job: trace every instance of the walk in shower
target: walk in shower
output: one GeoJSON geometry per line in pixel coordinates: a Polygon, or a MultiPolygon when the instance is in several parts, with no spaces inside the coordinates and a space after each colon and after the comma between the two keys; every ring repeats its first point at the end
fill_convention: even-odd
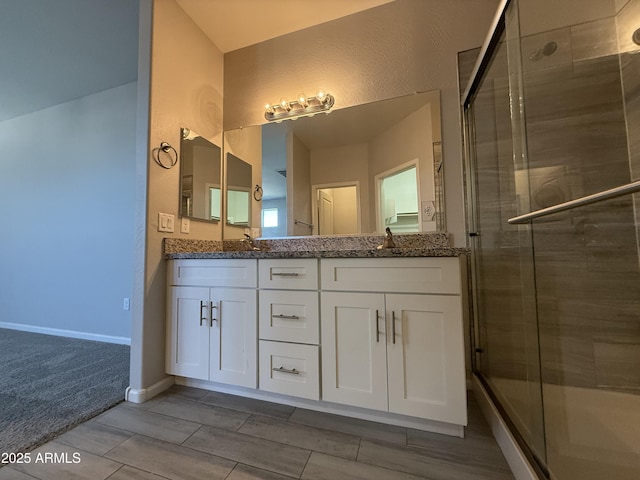
{"type": "Polygon", "coordinates": [[[470,71],[467,89],[462,93],[464,111],[468,221],[473,266],[474,370],[513,432],[538,468],[540,476],[560,480],[640,480],[640,257],[640,35],[640,0],[503,0],[494,29],[474,66],[478,51],[460,54],[460,72],[470,71]]]}

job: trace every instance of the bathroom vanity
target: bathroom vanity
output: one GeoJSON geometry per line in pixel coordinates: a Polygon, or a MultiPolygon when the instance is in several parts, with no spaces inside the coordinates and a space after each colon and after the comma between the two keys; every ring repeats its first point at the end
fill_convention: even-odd
{"type": "Polygon", "coordinates": [[[452,249],[432,252],[451,256],[415,256],[425,251],[394,249],[384,251],[370,250],[218,252],[168,255],[167,334],[166,370],[179,383],[324,411],[460,436],[466,423],[466,393],[463,324],[463,271],[466,267],[465,257],[452,249]]]}

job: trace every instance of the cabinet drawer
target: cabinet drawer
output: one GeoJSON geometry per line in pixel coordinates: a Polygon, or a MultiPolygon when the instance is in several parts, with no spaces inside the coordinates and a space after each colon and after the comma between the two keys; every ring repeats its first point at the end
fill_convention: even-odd
{"type": "Polygon", "coordinates": [[[169,260],[167,276],[170,285],[211,286],[239,287],[256,288],[257,284],[257,261],[240,259],[221,259],[199,260],[185,259],[187,260],[169,260]]]}
{"type": "Polygon", "coordinates": [[[319,347],[314,345],[304,345],[260,340],[259,345],[259,389],[267,391],[315,400],[319,400],[319,347]]]}
{"type": "Polygon", "coordinates": [[[318,268],[316,259],[275,259],[271,260],[259,260],[259,288],[314,290],[318,289],[318,268]]]}
{"type": "Polygon", "coordinates": [[[288,341],[300,343],[319,344],[319,301],[317,291],[259,290],[259,338],[269,340],[288,341]]]}
{"type": "Polygon", "coordinates": [[[460,274],[460,257],[412,257],[410,258],[351,259],[321,259],[322,290],[349,291],[392,292],[448,294],[461,294],[460,274]]]}

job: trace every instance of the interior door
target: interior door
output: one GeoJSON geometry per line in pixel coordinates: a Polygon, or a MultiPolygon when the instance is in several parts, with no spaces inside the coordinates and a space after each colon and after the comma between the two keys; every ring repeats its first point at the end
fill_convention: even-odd
{"type": "Polygon", "coordinates": [[[333,215],[334,211],[333,197],[323,190],[318,190],[318,234],[323,235],[334,234],[334,224],[333,215]]]}

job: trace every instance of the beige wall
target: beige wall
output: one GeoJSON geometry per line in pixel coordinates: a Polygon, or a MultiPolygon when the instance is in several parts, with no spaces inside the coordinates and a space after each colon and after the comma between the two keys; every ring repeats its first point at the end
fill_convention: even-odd
{"type": "Polygon", "coordinates": [[[287,191],[292,193],[287,198],[287,231],[288,235],[302,236],[309,235],[313,232],[307,225],[294,223],[296,220],[308,224],[312,224],[311,199],[310,193],[311,189],[311,162],[310,153],[306,146],[293,134],[289,133],[286,140],[287,162],[287,191]]]}
{"type": "MultiPolygon", "coordinates": [[[[195,25],[174,0],[155,0],[153,4],[149,144],[149,149],[156,148],[164,140],[179,150],[181,126],[187,126],[220,146],[222,137],[222,111],[223,55],[195,25]]],[[[144,302],[141,325],[135,326],[137,341],[142,345],[134,347],[137,366],[140,361],[140,383],[146,388],[165,377],[164,361],[166,276],[165,265],[162,255],[162,238],[167,236],[203,239],[221,239],[220,225],[200,222],[191,222],[191,232],[188,236],[180,233],[179,210],[179,162],[174,168],[166,170],[155,164],[149,152],[148,161],[147,224],[146,229],[144,302]],[[157,232],[157,220],[159,211],[176,215],[176,233],[172,234],[157,232]]],[[[136,380],[132,380],[132,387],[136,388],[136,380]]]]}
{"type": "Polygon", "coordinates": [[[441,90],[447,224],[457,246],[466,244],[463,198],[461,131],[457,79],[457,52],[480,46],[484,40],[498,4],[498,0],[397,0],[392,3],[225,54],[225,130],[247,125],[264,123],[263,106],[284,96],[291,97],[302,91],[311,95],[319,88],[324,88],[336,97],[335,109],[413,93],[437,89],[441,90]]]}
{"type": "Polygon", "coordinates": [[[334,234],[351,234],[357,230],[358,216],[356,205],[356,187],[349,188],[340,188],[330,189],[334,202],[339,208],[334,209],[333,222],[334,234]]]}

